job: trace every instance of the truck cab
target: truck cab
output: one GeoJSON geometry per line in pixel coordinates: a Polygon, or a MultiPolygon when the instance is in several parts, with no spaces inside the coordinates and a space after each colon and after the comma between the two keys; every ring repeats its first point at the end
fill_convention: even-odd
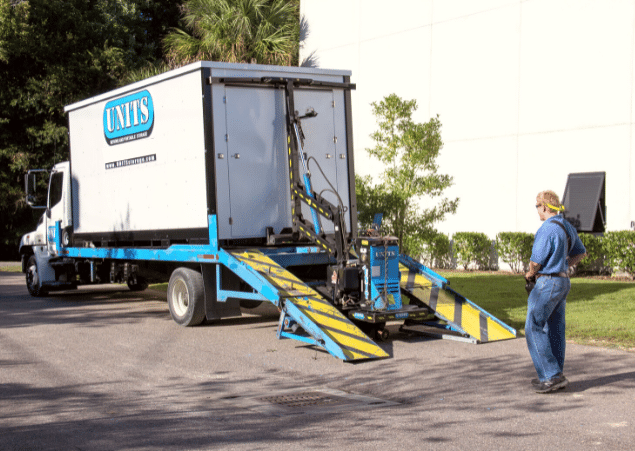
{"type": "Polygon", "coordinates": [[[53,258],[58,257],[54,236],[55,224],[60,221],[63,230],[62,241],[65,245],[69,244],[72,224],[71,203],[71,187],[70,166],[69,162],[63,162],[55,165],[50,172],[47,194],[45,198],[37,186],[42,184],[41,178],[49,174],[48,170],[37,169],[28,171],[25,179],[27,202],[32,208],[45,210],[39,219],[35,230],[24,235],[21,240],[19,249],[22,263],[22,270],[27,274],[27,288],[32,295],[39,296],[44,295],[51,289],[65,289],[77,287],[74,282],[63,277],[56,281],[53,258]]]}

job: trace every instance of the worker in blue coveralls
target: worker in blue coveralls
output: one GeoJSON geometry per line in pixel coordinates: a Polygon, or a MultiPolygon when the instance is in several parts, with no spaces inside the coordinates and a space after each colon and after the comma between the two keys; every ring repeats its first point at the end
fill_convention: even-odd
{"type": "Polygon", "coordinates": [[[578,264],[586,256],[586,250],[577,233],[575,228],[558,213],[564,211],[557,194],[552,191],[543,191],[537,195],[536,208],[542,224],[535,236],[529,268],[524,278],[529,282],[536,282],[529,295],[525,332],[528,349],[539,378],[532,380],[532,387],[538,393],[549,393],[566,387],[569,382],[563,373],[565,354],[565,315],[566,297],[570,290],[569,268],[578,264]]]}

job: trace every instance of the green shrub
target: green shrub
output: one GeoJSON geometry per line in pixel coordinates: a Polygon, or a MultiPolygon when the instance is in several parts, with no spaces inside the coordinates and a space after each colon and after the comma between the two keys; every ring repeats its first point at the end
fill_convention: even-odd
{"type": "Polygon", "coordinates": [[[458,232],[453,235],[453,254],[457,261],[457,265],[462,265],[466,271],[471,264],[476,265],[478,269],[489,269],[491,266],[490,260],[491,246],[491,242],[485,234],[473,232],[458,232]]]}
{"type": "Polygon", "coordinates": [[[520,273],[526,271],[532,252],[534,235],[530,233],[520,232],[499,232],[496,238],[496,248],[499,258],[510,266],[514,273],[520,273]]]}
{"type": "Polygon", "coordinates": [[[442,233],[438,233],[425,241],[423,254],[421,257],[424,265],[433,268],[437,268],[448,269],[452,268],[452,254],[449,237],[442,233]]]}
{"type": "MultiPolygon", "coordinates": [[[[453,245],[446,234],[438,233],[424,242],[424,254],[420,257],[426,266],[445,269],[452,268],[454,258],[458,267],[462,266],[466,270],[471,267],[476,267],[480,269],[493,269],[496,265],[491,255],[491,242],[485,234],[473,232],[458,232],[452,236],[453,245]]],[[[579,233],[580,238],[586,249],[588,255],[578,265],[577,272],[611,272],[624,271],[635,276],[635,231],[620,231],[616,232],[606,232],[603,237],[585,233],[579,233]]],[[[515,273],[520,273],[526,270],[532,251],[534,235],[529,233],[519,232],[500,232],[496,238],[495,247],[499,258],[510,266],[515,273]]]]}
{"type": "Polygon", "coordinates": [[[602,239],[602,246],[605,257],[605,264],[614,272],[621,271],[625,271],[632,275],[635,274],[635,231],[619,231],[615,232],[606,232],[602,239]]]}
{"type": "Polygon", "coordinates": [[[604,260],[603,240],[601,236],[596,236],[592,234],[584,233],[579,233],[578,235],[586,249],[587,255],[578,265],[577,270],[579,272],[603,272],[604,266],[604,260]]]}

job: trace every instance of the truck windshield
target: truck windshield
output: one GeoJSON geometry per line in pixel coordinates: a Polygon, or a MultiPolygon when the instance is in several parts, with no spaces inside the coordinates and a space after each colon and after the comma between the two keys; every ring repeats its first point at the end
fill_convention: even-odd
{"type": "Polygon", "coordinates": [[[49,191],[49,208],[51,208],[58,204],[62,198],[62,194],[63,180],[64,172],[56,172],[52,174],[51,179],[49,191]]]}

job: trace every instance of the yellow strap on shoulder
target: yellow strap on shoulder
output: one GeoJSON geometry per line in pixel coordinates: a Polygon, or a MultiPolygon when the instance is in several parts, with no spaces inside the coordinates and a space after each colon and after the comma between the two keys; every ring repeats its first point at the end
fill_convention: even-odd
{"type": "Polygon", "coordinates": [[[565,207],[564,206],[556,207],[550,204],[546,203],[547,206],[551,209],[557,211],[565,211],[565,207]]]}

